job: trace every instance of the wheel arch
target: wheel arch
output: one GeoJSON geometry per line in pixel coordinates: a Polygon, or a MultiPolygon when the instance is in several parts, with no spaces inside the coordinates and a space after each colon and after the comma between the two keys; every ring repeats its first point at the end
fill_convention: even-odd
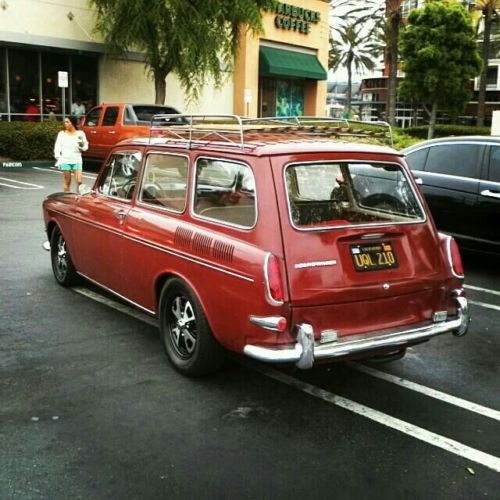
{"type": "Polygon", "coordinates": [[[210,316],[207,311],[204,303],[196,287],[191,280],[189,280],[186,276],[176,273],[172,271],[166,271],[158,276],[155,283],[155,299],[157,315],[159,317],[160,310],[159,312],[160,297],[163,289],[166,283],[170,280],[174,279],[178,279],[182,281],[193,293],[198,301],[208,322],[213,335],[217,338],[217,336],[213,330],[211,325],[210,316]]]}

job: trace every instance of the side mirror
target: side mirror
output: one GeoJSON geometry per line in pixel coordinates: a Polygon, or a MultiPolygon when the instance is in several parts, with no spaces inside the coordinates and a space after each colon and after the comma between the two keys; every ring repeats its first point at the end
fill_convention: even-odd
{"type": "Polygon", "coordinates": [[[80,184],[78,187],[78,191],[79,195],[83,196],[88,194],[92,192],[92,190],[88,185],[84,184],[80,184]]]}

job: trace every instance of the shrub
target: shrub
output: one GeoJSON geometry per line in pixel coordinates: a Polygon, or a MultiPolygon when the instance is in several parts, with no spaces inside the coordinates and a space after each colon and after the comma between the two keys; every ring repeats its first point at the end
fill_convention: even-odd
{"type": "Polygon", "coordinates": [[[6,122],[0,121],[0,155],[20,161],[33,160],[46,160],[53,159],[53,147],[58,132],[62,127],[61,122],[53,121],[47,121],[39,123],[27,122],[6,122]]]}
{"type": "MultiPolygon", "coordinates": [[[[455,125],[451,124],[441,125],[437,124],[434,137],[438,138],[439,137],[458,136],[465,135],[490,135],[491,131],[490,127],[481,127],[462,125],[455,125]]],[[[428,129],[427,124],[422,126],[417,126],[400,129],[400,131],[407,135],[413,136],[422,139],[427,139],[428,129]]]]}

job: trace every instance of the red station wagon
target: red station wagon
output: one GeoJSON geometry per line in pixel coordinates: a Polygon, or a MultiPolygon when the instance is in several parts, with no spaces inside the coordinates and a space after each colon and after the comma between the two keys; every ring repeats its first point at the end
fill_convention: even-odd
{"type": "Polygon", "coordinates": [[[317,362],[354,358],[389,358],[404,354],[406,348],[447,332],[460,336],[466,333],[470,319],[463,289],[463,271],[458,247],[451,237],[437,232],[425,203],[402,156],[390,147],[339,141],[338,134],[364,135],[333,123],[305,120],[296,122],[250,120],[237,117],[187,117],[188,124],[153,131],[151,137],[133,138],[115,147],[105,162],[92,189],[81,189],[79,193],[58,193],[48,196],[42,205],[55,278],[60,285],[70,286],[83,277],[158,318],[165,351],[175,368],[186,375],[202,375],[219,369],[226,349],[269,363],[295,363],[300,369],[310,368],[317,362]]]}

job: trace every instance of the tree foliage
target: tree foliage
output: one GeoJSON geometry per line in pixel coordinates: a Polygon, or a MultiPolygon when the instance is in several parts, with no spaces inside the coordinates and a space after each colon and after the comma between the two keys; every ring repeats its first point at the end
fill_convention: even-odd
{"type": "Polygon", "coordinates": [[[428,2],[421,8],[411,11],[406,29],[400,35],[400,52],[405,79],[400,86],[401,96],[408,100],[413,100],[424,107],[430,118],[429,137],[432,137],[438,108],[448,111],[453,116],[463,111],[470,97],[470,80],[481,72],[481,60],[476,43],[470,16],[461,5],[438,2],[428,2]]]}
{"type": "Polygon", "coordinates": [[[144,52],[145,62],[155,81],[156,103],[164,104],[166,89],[165,79],[172,71],[176,74],[188,97],[196,100],[208,76],[219,86],[222,82],[225,71],[231,68],[238,49],[238,43],[242,30],[248,28],[257,33],[262,32],[262,9],[272,7],[274,0],[89,0],[97,9],[96,30],[102,35],[112,54],[133,50],[144,52]]]}
{"type": "Polygon", "coordinates": [[[498,12],[500,9],[500,0],[477,0],[474,7],[473,16],[477,18],[478,13],[483,21],[483,28],[481,44],[481,55],[483,63],[483,67],[480,75],[479,84],[478,102],[477,125],[482,127],[484,124],[487,78],[487,72],[488,64],[492,42],[492,32],[493,24],[498,22],[498,12]]]}
{"type": "Polygon", "coordinates": [[[329,68],[335,71],[341,67],[346,67],[348,78],[346,105],[347,111],[350,112],[351,103],[352,72],[360,73],[366,70],[373,70],[375,66],[375,60],[384,50],[374,33],[376,27],[371,23],[367,23],[366,12],[366,7],[352,6],[350,0],[338,0],[332,3],[334,15],[336,14],[336,21],[332,27],[332,32],[330,36],[329,68]],[[336,12],[336,8],[342,11],[336,12]]]}

